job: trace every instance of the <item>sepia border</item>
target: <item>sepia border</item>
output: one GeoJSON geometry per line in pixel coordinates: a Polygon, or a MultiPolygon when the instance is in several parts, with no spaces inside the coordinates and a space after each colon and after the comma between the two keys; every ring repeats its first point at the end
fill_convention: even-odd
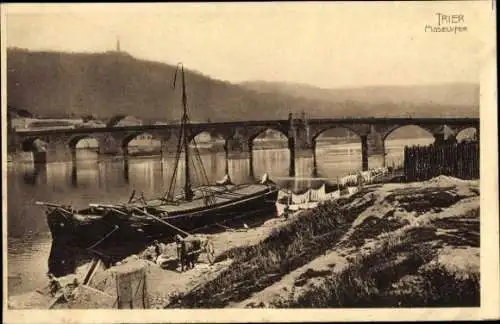
{"type": "MultiPolygon", "coordinates": [[[[499,244],[498,169],[497,105],[496,50],[496,35],[495,8],[491,1],[476,1],[484,7],[484,22],[487,51],[481,53],[482,59],[480,86],[480,185],[481,219],[480,225],[481,237],[481,306],[477,308],[464,308],[358,309],[305,309],[295,310],[273,309],[172,310],[73,310],[69,311],[57,310],[7,310],[7,219],[6,215],[7,203],[6,199],[7,191],[6,173],[2,172],[2,202],[3,284],[3,323],[54,323],[58,322],[71,323],[93,323],[198,322],[272,322],[351,321],[367,321],[438,320],[499,319],[500,315],[499,244]]],[[[6,169],[6,115],[7,102],[6,97],[6,41],[4,33],[6,29],[6,5],[1,4],[1,76],[2,94],[1,98],[2,136],[2,170],[6,169]]],[[[419,6],[420,2],[405,2],[404,6],[419,6]]],[[[17,6],[31,6],[25,4],[17,6]]]]}

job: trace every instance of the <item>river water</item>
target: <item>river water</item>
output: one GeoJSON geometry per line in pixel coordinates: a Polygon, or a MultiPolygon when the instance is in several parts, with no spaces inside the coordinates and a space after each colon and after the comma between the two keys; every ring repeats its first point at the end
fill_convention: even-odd
{"type": "MultiPolygon", "coordinates": [[[[133,189],[144,194],[146,198],[157,197],[166,191],[172,172],[173,157],[141,157],[131,158],[127,161],[109,158],[99,158],[96,153],[81,149],[77,154],[77,163],[51,163],[43,167],[35,167],[29,162],[17,162],[9,163],[7,169],[8,211],[7,215],[8,229],[8,290],[11,296],[36,289],[46,284],[46,274],[48,270],[48,260],[51,248],[51,238],[42,208],[35,205],[35,201],[47,201],[71,204],[77,208],[86,207],[89,202],[109,203],[126,201],[133,189]]],[[[336,177],[361,169],[361,147],[359,143],[334,145],[318,143],[317,152],[318,177],[331,178],[333,184],[336,177]]],[[[288,177],[289,153],[287,149],[271,149],[269,150],[254,150],[253,155],[254,176],[259,178],[266,172],[280,186],[295,190],[321,184],[322,180],[313,181],[282,179],[288,177]]],[[[403,164],[404,145],[426,145],[433,141],[424,137],[424,139],[386,140],[386,162],[387,166],[403,164]]],[[[203,153],[202,158],[209,180],[213,181],[223,178],[225,171],[225,153],[203,153]]],[[[234,159],[229,161],[229,171],[233,182],[238,183],[250,180],[248,159],[234,159]]],[[[296,177],[311,177],[312,159],[305,158],[296,161],[296,177]]]]}

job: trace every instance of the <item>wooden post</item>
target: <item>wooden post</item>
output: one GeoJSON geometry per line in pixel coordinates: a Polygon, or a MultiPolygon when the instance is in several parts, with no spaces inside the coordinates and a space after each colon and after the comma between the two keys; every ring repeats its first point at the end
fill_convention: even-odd
{"type": "Polygon", "coordinates": [[[228,144],[229,139],[226,139],[224,144],[225,158],[225,174],[229,175],[229,142],[228,144]]]}
{"type": "Polygon", "coordinates": [[[294,177],[295,175],[295,142],[293,137],[290,137],[288,141],[288,143],[290,154],[289,174],[290,177],[294,177]]]}
{"type": "Polygon", "coordinates": [[[363,135],[362,137],[361,135],[362,154],[362,171],[367,171],[368,169],[368,150],[367,135],[363,135]]]}
{"type": "Polygon", "coordinates": [[[317,177],[318,175],[317,164],[316,147],[316,140],[313,140],[312,146],[313,158],[313,170],[312,175],[313,177],[317,177]]]}
{"type": "Polygon", "coordinates": [[[147,278],[145,268],[142,264],[139,268],[119,267],[114,270],[117,284],[117,308],[122,309],[147,308],[149,307],[146,282],[147,278]]]}
{"type": "Polygon", "coordinates": [[[253,158],[253,141],[251,138],[248,143],[249,153],[249,176],[252,178],[254,178],[253,158]]]}

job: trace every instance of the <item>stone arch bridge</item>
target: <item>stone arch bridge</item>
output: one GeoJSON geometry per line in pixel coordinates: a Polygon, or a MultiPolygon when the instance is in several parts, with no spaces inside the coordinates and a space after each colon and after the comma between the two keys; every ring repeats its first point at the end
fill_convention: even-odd
{"type": "MultiPolygon", "coordinates": [[[[390,133],[401,127],[412,125],[418,126],[426,130],[435,137],[435,144],[443,143],[454,139],[459,132],[468,128],[475,128],[479,137],[479,118],[449,118],[445,117],[427,118],[316,118],[309,119],[295,118],[290,114],[288,119],[282,120],[223,122],[209,123],[194,123],[189,126],[188,135],[190,140],[202,132],[208,132],[214,137],[224,138],[225,143],[224,147],[227,158],[241,157],[250,159],[251,166],[253,140],[260,134],[269,129],[277,131],[286,136],[290,153],[290,167],[289,172],[291,176],[295,175],[295,159],[303,157],[313,157],[315,166],[315,150],[317,137],[325,131],[332,128],[345,128],[357,134],[360,138],[362,150],[362,167],[365,171],[370,165],[370,157],[385,156],[385,148],[384,141],[390,133]],[[444,132],[445,126],[448,132],[444,132]]],[[[75,158],[77,142],[84,138],[94,138],[98,141],[98,153],[126,156],[128,152],[128,143],[137,136],[144,133],[150,134],[155,138],[160,139],[162,144],[162,152],[173,153],[177,144],[180,125],[175,124],[169,125],[150,125],[92,128],[58,129],[15,132],[10,132],[9,148],[10,154],[21,151],[46,152],[44,160],[49,161],[67,161],[75,158]],[[41,148],[35,142],[45,143],[45,147],[41,148]]]]}

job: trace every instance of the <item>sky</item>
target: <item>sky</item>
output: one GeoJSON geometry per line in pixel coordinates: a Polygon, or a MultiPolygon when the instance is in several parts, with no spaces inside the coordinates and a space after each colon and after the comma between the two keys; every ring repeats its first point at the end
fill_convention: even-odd
{"type": "Polygon", "coordinates": [[[138,58],[174,64],[182,60],[186,67],[218,79],[236,82],[255,80],[297,82],[327,88],[373,85],[407,85],[452,82],[478,82],[484,55],[491,50],[492,18],[494,14],[488,1],[470,2],[405,2],[341,3],[337,2],[285,3],[201,3],[153,4],[7,5],[6,10],[6,43],[8,47],[19,47],[28,49],[79,52],[102,52],[116,48],[116,38],[120,39],[121,49],[138,58]],[[463,21],[452,26],[466,26],[468,31],[455,33],[425,32],[426,25],[438,26],[437,13],[463,15],[463,21]]]}

